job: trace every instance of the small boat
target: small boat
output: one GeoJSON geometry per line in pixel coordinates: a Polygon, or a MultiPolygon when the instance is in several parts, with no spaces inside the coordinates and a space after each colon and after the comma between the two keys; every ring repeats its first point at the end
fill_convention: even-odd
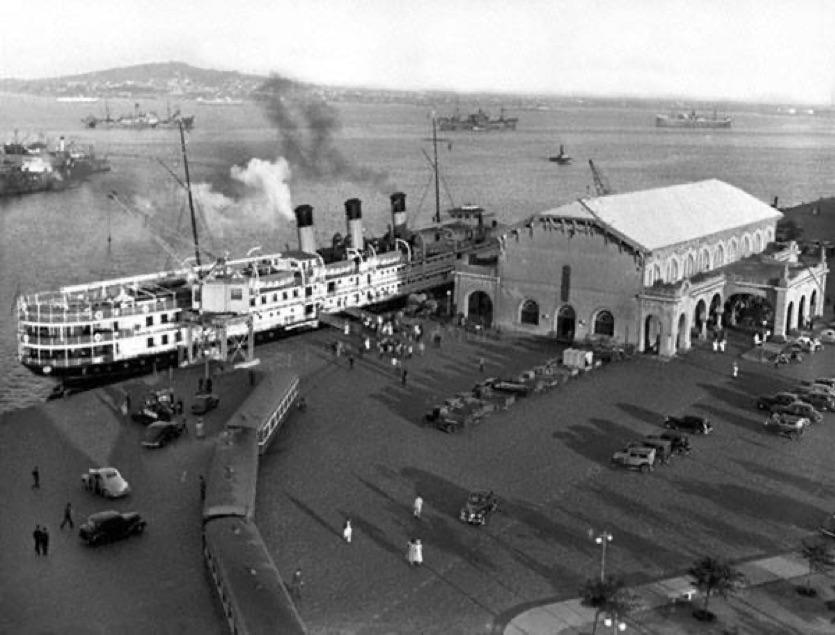
{"type": "Polygon", "coordinates": [[[572,162],[572,158],[566,155],[564,149],[564,147],[561,143],[559,150],[559,154],[554,156],[550,156],[548,160],[551,162],[554,162],[560,165],[564,165],[568,164],[572,162]]]}

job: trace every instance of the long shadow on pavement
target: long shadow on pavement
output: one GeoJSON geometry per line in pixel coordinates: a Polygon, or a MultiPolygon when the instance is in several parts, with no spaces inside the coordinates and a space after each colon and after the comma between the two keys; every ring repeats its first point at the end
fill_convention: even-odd
{"type": "Polygon", "coordinates": [[[566,446],[582,456],[596,462],[608,464],[612,453],[622,448],[630,441],[636,441],[640,439],[640,434],[626,426],[605,419],[591,418],[588,425],[572,425],[565,429],[558,430],[552,433],[552,438],[563,441],[566,446]]]}

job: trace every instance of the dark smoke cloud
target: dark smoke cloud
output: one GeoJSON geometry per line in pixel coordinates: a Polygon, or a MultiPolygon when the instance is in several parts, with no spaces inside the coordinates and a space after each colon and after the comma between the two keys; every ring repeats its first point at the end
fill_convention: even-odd
{"type": "Polygon", "coordinates": [[[357,183],[367,183],[384,192],[396,190],[386,173],[353,164],[334,145],[334,135],[342,128],[337,111],[309,88],[301,84],[279,76],[272,76],[256,92],[257,98],[270,122],[276,127],[279,137],[281,154],[288,162],[295,173],[311,179],[339,178],[357,183]]]}

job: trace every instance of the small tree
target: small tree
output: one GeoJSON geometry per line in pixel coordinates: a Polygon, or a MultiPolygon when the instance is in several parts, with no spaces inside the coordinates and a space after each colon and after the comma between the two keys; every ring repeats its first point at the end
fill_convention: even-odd
{"type": "Polygon", "coordinates": [[[694,584],[704,595],[704,607],[693,614],[700,619],[712,619],[713,615],[708,609],[710,597],[715,594],[725,599],[730,594],[736,592],[745,581],[745,576],[730,565],[726,560],[705,556],[696,561],[688,570],[694,584]]]}
{"type": "Polygon", "coordinates": [[[592,635],[595,635],[600,615],[605,612],[610,614],[614,617],[624,618],[637,608],[637,601],[634,595],[628,591],[622,578],[616,577],[609,577],[602,580],[595,578],[587,580],[581,590],[582,604],[595,609],[595,616],[592,635]]]}
{"type": "Polygon", "coordinates": [[[807,542],[805,541],[801,543],[800,552],[802,556],[808,563],[809,567],[809,571],[806,578],[805,594],[811,596],[816,594],[811,586],[811,575],[816,572],[822,572],[835,565],[835,561],[829,544],[821,541],[807,542]]]}

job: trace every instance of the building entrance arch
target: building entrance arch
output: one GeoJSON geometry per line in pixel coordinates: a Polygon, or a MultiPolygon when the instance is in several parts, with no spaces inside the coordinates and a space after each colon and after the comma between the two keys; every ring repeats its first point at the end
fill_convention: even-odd
{"type": "Polygon", "coordinates": [[[645,320],[644,327],[644,352],[650,354],[658,354],[661,346],[662,325],[660,319],[654,315],[648,315],[645,320]]]}
{"type": "Polygon", "coordinates": [[[722,311],[722,300],[720,294],[716,293],[712,298],[710,304],[708,316],[709,322],[717,328],[721,326],[719,323],[719,316],[722,311]]]}
{"type": "Polygon", "coordinates": [[[786,313],[786,330],[788,331],[797,328],[796,327],[793,321],[794,313],[794,302],[789,302],[786,313]]]}
{"type": "Polygon", "coordinates": [[[692,328],[699,334],[701,334],[707,319],[707,307],[706,302],[701,298],[696,305],[693,316],[692,328]]]}
{"type": "Polygon", "coordinates": [[[684,313],[681,313],[678,321],[678,325],[676,333],[676,341],[675,339],[676,352],[686,348],[687,337],[686,326],[686,317],[684,313]]]}
{"type": "Polygon", "coordinates": [[[555,330],[557,340],[565,342],[572,342],[574,339],[576,320],[576,314],[573,308],[569,305],[564,305],[558,310],[556,320],[556,326],[555,330]]]}
{"type": "Polygon", "coordinates": [[[798,327],[802,329],[805,327],[807,317],[806,312],[806,296],[801,296],[798,307],[798,327]]]}
{"type": "Polygon", "coordinates": [[[468,322],[478,324],[485,328],[491,328],[493,319],[493,304],[489,295],[483,291],[476,291],[469,295],[467,303],[467,318],[468,322]]]}
{"type": "Polygon", "coordinates": [[[810,296],[809,309],[809,316],[810,320],[814,320],[817,314],[816,312],[817,306],[817,291],[813,290],[810,296]]]}

